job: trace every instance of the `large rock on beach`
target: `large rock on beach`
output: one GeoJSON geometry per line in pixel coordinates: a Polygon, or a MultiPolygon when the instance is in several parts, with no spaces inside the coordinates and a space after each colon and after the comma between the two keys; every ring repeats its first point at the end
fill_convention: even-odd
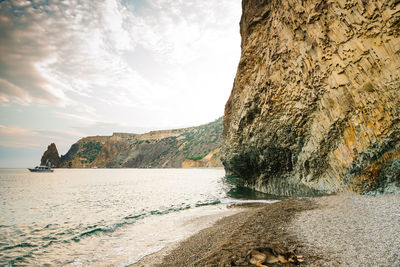
{"type": "Polygon", "coordinates": [[[319,0],[290,0],[286,1],[270,0],[242,0],[243,13],[240,24],[242,40],[241,47],[241,57],[232,91],[225,108],[224,125],[223,162],[228,175],[236,175],[242,177],[248,185],[263,192],[280,195],[303,195],[344,191],[364,193],[400,192],[400,2],[396,0],[382,0],[370,1],[348,0],[331,1],[319,0]]]}

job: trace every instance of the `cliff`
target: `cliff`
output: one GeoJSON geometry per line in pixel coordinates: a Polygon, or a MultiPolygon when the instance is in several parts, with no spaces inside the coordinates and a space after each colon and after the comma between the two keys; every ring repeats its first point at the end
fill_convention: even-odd
{"type": "Polygon", "coordinates": [[[52,166],[59,166],[60,164],[60,159],[58,151],[55,144],[53,143],[51,143],[48,147],[47,149],[42,156],[40,165],[46,165],[48,161],[49,162],[50,162],[52,166]]]}
{"type": "Polygon", "coordinates": [[[211,167],[222,167],[222,163],[220,159],[221,157],[221,149],[220,147],[216,149],[207,154],[206,156],[198,158],[190,158],[182,163],[181,167],[184,168],[211,167]]]}
{"type": "Polygon", "coordinates": [[[359,193],[375,192],[400,192],[400,121],[399,117],[400,105],[400,0],[384,0],[369,1],[347,0],[332,1],[318,0],[313,1],[243,0],[242,4],[243,12],[240,24],[242,52],[233,88],[225,108],[224,129],[223,161],[227,174],[241,176],[248,185],[264,192],[280,195],[302,195],[343,191],[351,191],[359,193]]]}
{"type": "Polygon", "coordinates": [[[65,168],[91,168],[95,167],[102,168],[165,168],[169,167],[180,168],[185,160],[194,159],[203,159],[205,167],[211,167],[222,166],[221,160],[211,157],[208,159],[206,155],[218,149],[222,144],[222,117],[214,122],[196,127],[170,130],[153,131],[145,134],[115,133],[111,136],[92,136],[83,138],[71,146],[68,152],[60,158],[59,164],[55,166],[65,168]]]}

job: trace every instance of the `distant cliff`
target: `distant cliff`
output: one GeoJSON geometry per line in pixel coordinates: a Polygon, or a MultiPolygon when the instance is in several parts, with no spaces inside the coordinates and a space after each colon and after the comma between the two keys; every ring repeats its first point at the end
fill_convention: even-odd
{"type": "Polygon", "coordinates": [[[51,143],[48,147],[46,151],[44,153],[41,159],[41,164],[39,165],[47,165],[49,161],[50,162],[52,166],[59,166],[60,164],[60,159],[58,151],[55,144],[53,143],[51,143]]]}
{"type": "Polygon", "coordinates": [[[181,163],[182,168],[186,168],[205,167],[214,167],[219,166],[217,167],[222,167],[222,164],[220,159],[221,155],[221,149],[219,146],[218,148],[212,151],[205,156],[203,157],[194,158],[190,158],[181,163]]]}
{"type": "Polygon", "coordinates": [[[264,192],[281,195],[301,195],[342,191],[351,191],[359,193],[376,192],[400,192],[400,12],[400,0],[357,1],[291,0],[242,0],[243,11],[240,25],[242,53],[231,95],[225,107],[224,128],[223,163],[228,174],[240,176],[251,186],[264,192]]]}
{"type": "Polygon", "coordinates": [[[60,157],[58,165],[52,162],[56,167],[67,168],[91,168],[95,167],[102,168],[167,168],[169,167],[180,168],[185,160],[192,160],[195,162],[200,162],[198,167],[223,167],[218,155],[213,155],[218,152],[222,142],[222,117],[214,122],[196,127],[185,128],[181,129],[154,131],[143,134],[115,133],[111,136],[92,136],[83,138],[71,146],[70,150],[64,155],[60,157]]]}

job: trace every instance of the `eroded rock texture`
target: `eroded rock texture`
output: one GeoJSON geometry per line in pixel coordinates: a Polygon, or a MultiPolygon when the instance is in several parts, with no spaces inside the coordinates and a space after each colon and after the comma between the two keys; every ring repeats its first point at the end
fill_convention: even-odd
{"type": "Polygon", "coordinates": [[[264,192],[281,195],[303,195],[320,192],[324,193],[348,190],[360,193],[371,192],[399,192],[400,180],[400,119],[400,0],[383,1],[345,0],[328,1],[322,0],[267,0],[242,0],[243,13],[241,21],[242,53],[232,92],[225,108],[224,125],[224,164],[228,175],[237,175],[245,179],[248,184],[264,192]]]}
{"type": "Polygon", "coordinates": [[[53,143],[51,143],[47,148],[47,149],[42,156],[40,165],[45,165],[49,164],[54,167],[59,167],[60,163],[60,157],[57,149],[55,144],[53,143]]]}

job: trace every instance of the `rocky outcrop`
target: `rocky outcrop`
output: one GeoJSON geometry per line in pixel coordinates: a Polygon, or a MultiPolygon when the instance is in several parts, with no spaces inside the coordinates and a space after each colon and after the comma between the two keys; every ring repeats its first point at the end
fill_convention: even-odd
{"type": "Polygon", "coordinates": [[[224,156],[223,161],[227,174],[240,176],[251,186],[263,192],[281,195],[302,195],[350,190],[358,193],[375,192],[399,192],[400,177],[400,2],[396,0],[378,0],[374,1],[344,0],[332,1],[318,0],[314,1],[242,0],[243,13],[240,24],[242,40],[241,58],[231,95],[225,107],[224,126],[224,156]]]}
{"type": "MultiPolygon", "coordinates": [[[[95,167],[102,168],[165,168],[169,167],[180,168],[185,160],[192,158],[199,158],[221,147],[222,141],[222,117],[214,122],[196,127],[169,130],[155,131],[143,134],[119,133],[115,133],[111,136],[93,136],[83,138],[71,146],[70,150],[61,158],[59,166],[66,168],[91,168],[95,167]]],[[[207,166],[222,166],[220,161],[212,157],[207,166]]]]}
{"type": "Polygon", "coordinates": [[[221,149],[220,147],[212,151],[202,158],[196,159],[189,159],[184,161],[181,166],[182,168],[186,168],[211,167],[222,167],[222,163],[220,159],[220,153],[221,149]]]}
{"type": "Polygon", "coordinates": [[[53,143],[51,143],[48,147],[46,151],[44,153],[41,159],[41,164],[39,165],[44,165],[51,164],[51,166],[56,167],[58,167],[60,164],[60,157],[57,149],[55,144],[53,143]]]}

